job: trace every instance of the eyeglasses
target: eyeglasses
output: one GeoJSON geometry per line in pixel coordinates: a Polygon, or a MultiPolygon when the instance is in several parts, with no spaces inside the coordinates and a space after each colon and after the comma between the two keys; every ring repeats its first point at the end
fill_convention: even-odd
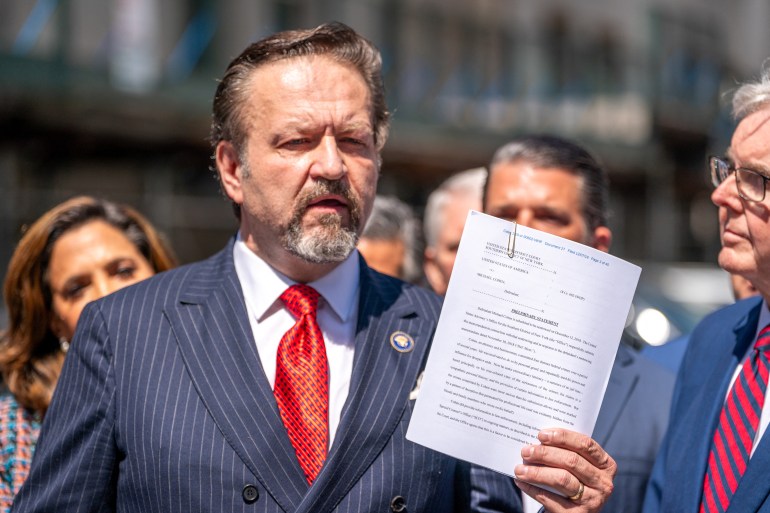
{"type": "Polygon", "coordinates": [[[766,192],[766,186],[770,178],[754,170],[745,168],[735,168],[727,161],[719,157],[712,156],[708,158],[712,183],[716,188],[734,172],[735,172],[737,190],[740,197],[748,201],[760,202],[764,200],[766,192]]]}

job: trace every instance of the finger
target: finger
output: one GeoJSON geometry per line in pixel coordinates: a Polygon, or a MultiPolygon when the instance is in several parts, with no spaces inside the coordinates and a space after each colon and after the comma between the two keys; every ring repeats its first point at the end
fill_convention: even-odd
{"type": "Polygon", "coordinates": [[[561,468],[557,468],[550,466],[526,464],[522,465],[517,465],[514,470],[515,478],[565,497],[573,496],[580,490],[581,482],[575,475],[561,468]]]}
{"type": "Polygon", "coordinates": [[[514,482],[522,491],[544,506],[546,511],[550,513],[559,513],[563,511],[575,511],[576,506],[585,506],[584,511],[598,511],[597,506],[591,499],[584,494],[580,500],[574,502],[564,497],[534,485],[515,479],[514,482]]]}
{"type": "Polygon", "coordinates": [[[577,489],[576,481],[594,487],[600,486],[605,481],[613,478],[614,474],[610,475],[609,471],[597,468],[579,454],[570,450],[542,445],[524,447],[521,452],[524,465],[550,470],[534,470],[538,475],[542,474],[544,478],[548,477],[551,481],[556,480],[558,484],[563,484],[568,491],[577,489]]]}
{"type": "Polygon", "coordinates": [[[568,449],[543,445],[525,446],[521,452],[524,465],[518,466],[515,470],[516,477],[533,484],[546,487],[566,497],[573,496],[579,489],[581,483],[588,489],[597,492],[599,502],[604,502],[613,490],[613,480],[617,469],[614,460],[610,459],[606,468],[598,468],[578,453],[568,449]]]}
{"type": "Polygon", "coordinates": [[[541,443],[548,446],[559,447],[577,453],[594,466],[601,469],[610,469],[616,467],[616,463],[606,451],[594,440],[590,436],[561,428],[543,429],[538,434],[538,438],[541,443]]]}

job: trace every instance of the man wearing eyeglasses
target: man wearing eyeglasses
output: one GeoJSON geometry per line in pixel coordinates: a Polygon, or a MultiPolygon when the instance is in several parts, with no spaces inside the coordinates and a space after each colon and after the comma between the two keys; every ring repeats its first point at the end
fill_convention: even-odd
{"type": "Polygon", "coordinates": [[[751,281],[760,292],[760,296],[740,301],[709,316],[694,331],[676,383],[670,424],[647,491],[644,513],[770,512],[770,436],[764,436],[770,417],[770,402],[766,402],[770,348],[770,200],[766,191],[770,173],[770,72],[768,68],[759,82],[747,84],[738,89],[733,100],[733,112],[738,124],[725,157],[710,157],[709,164],[714,190],[712,200],[718,208],[722,248],[719,254],[719,266],[751,281]]]}

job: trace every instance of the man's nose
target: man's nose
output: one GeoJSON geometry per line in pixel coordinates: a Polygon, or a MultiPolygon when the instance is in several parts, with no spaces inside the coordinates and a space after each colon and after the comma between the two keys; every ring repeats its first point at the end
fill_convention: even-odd
{"type": "Polygon", "coordinates": [[[714,204],[719,207],[726,207],[735,210],[739,210],[743,207],[738,193],[735,175],[734,172],[718,185],[711,194],[711,199],[714,204]]]}
{"type": "Polygon", "coordinates": [[[528,227],[532,227],[534,216],[532,211],[528,209],[522,209],[517,212],[514,221],[519,224],[528,227]]]}
{"type": "Polygon", "coordinates": [[[346,172],[345,164],[336,139],[333,135],[325,135],[315,150],[314,155],[314,160],[311,167],[311,175],[315,177],[320,177],[332,180],[337,180],[343,177],[346,172]]]}

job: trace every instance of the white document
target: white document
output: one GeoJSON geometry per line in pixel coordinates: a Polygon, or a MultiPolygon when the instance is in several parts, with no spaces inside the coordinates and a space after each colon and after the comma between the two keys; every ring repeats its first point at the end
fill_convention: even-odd
{"type": "Polygon", "coordinates": [[[637,266],[590,247],[474,211],[469,212],[449,286],[407,434],[407,439],[449,455],[513,476],[523,446],[538,443],[536,436],[541,428],[562,427],[589,435],[593,430],[641,269],[637,266]],[[515,231],[515,248],[511,259],[509,252],[515,231]]]}

